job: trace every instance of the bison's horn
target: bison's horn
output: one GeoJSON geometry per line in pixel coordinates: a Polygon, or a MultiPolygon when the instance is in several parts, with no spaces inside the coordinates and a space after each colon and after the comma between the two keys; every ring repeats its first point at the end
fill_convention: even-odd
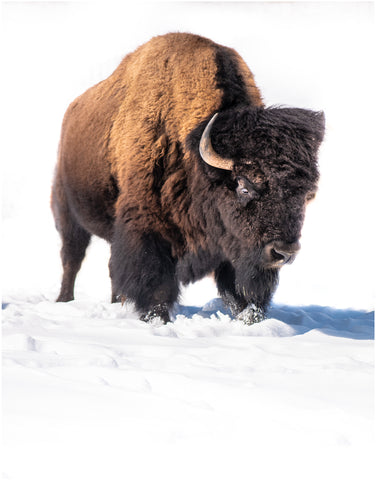
{"type": "Polygon", "coordinates": [[[213,148],[210,138],[210,132],[213,124],[218,114],[217,112],[211,119],[208,123],[203,133],[200,141],[199,150],[201,156],[204,161],[209,165],[216,168],[227,170],[233,170],[233,161],[230,159],[223,158],[216,153],[213,148]]]}

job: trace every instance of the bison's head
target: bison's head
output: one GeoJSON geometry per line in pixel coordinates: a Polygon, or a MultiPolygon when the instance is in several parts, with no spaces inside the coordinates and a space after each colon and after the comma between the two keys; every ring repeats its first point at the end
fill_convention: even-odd
{"type": "Polygon", "coordinates": [[[315,195],[319,175],[317,165],[317,153],[324,134],[324,115],[320,112],[291,108],[265,108],[253,109],[245,108],[216,114],[207,125],[201,137],[199,148],[202,159],[206,162],[205,169],[218,199],[217,207],[226,232],[230,232],[231,240],[227,234],[218,241],[227,255],[234,255],[234,245],[238,245],[236,254],[239,259],[245,258],[251,251],[258,265],[264,268],[277,268],[292,261],[299,249],[299,243],[306,205],[315,195]]]}

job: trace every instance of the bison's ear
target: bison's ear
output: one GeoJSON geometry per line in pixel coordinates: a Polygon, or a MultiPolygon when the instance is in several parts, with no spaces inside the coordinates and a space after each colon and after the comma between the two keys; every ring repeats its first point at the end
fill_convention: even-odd
{"type": "Polygon", "coordinates": [[[323,140],[325,132],[325,116],[323,111],[320,111],[316,112],[310,111],[310,113],[312,121],[313,132],[315,137],[316,138],[318,143],[321,143],[323,140]]]}
{"type": "Polygon", "coordinates": [[[325,114],[321,111],[313,111],[308,109],[292,108],[292,109],[286,109],[286,112],[290,110],[289,115],[290,124],[295,128],[297,133],[307,140],[308,140],[314,149],[318,149],[318,148],[323,140],[325,132],[325,114]]]}
{"type": "Polygon", "coordinates": [[[265,127],[271,130],[275,126],[279,132],[282,126],[282,132],[285,128],[290,129],[291,135],[296,135],[302,139],[310,142],[312,146],[318,148],[324,137],[325,129],[325,117],[323,111],[318,111],[318,112],[307,109],[300,108],[282,107],[270,107],[261,112],[261,113],[265,127]]]}

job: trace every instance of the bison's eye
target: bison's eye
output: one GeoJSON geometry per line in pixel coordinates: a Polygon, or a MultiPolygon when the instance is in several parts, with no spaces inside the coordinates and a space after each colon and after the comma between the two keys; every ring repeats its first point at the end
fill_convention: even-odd
{"type": "Polygon", "coordinates": [[[236,190],[239,199],[242,204],[245,205],[252,200],[258,198],[259,194],[254,187],[248,180],[243,177],[241,177],[236,180],[238,184],[236,190]]]}

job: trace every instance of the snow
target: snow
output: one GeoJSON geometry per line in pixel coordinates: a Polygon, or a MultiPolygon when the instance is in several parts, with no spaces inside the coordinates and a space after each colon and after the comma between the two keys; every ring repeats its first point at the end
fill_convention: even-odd
{"type": "Polygon", "coordinates": [[[258,478],[271,478],[284,472],[283,478],[300,478],[299,472],[305,471],[304,478],[313,478],[333,471],[343,478],[352,478],[365,468],[361,478],[369,478],[369,466],[373,453],[371,420],[373,413],[372,394],[373,350],[372,315],[358,312],[342,312],[321,308],[273,307],[272,318],[251,327],[231,320],[222,310],[219,300],[206,307],[179,307],[175,322],[167,325],[149,325],[138,321],[132,309],[90,300],[77,300],[69,304],[56,305],[42,297],[13,303],[4,310],[3,334],[5,465],[12,474],[9,478],[137,478],[225,478],[229,475],[242,479],[257,471],[258,478]]]}
{"type": "Polygon", "coordinates": [[[373,247],[374,136],[373,101],[374,72],[371,60],[374,56],[373,16],[371,3],[196,3],[174,2],[141,4],[12,2],[3,4],[4,78],[2,87],[4,118],[2,145],[3,201],[2,245],[3,435],[3,478],[11,480],[84,479],[159,479],[226,478],[249,479],[374,478],[374,270],[373,247]],[[108,272],[109,246],[98,238],[93,241],[77,281],[75,302],[55,304],[61,276],[59,253],[60,244],[49,209],[49,195],[62,117],[69,102],[84,90],[110,73],[125,54],[155,34],[173,30],[196,32],[237,49],[251,67],[268,105],[279,103],[325,110],[328,130],[320,155],[321,182],[318,197],[308,210],[302,240],[302,250],[293,265],[283,268],[280,283],[266,321],[250,326],[232,320],[219,299],[213,282],[208,278],[186,289],[174,313],[174,321],[167,325],[140,323],[131,305],[111,305],[108,272]]]}

